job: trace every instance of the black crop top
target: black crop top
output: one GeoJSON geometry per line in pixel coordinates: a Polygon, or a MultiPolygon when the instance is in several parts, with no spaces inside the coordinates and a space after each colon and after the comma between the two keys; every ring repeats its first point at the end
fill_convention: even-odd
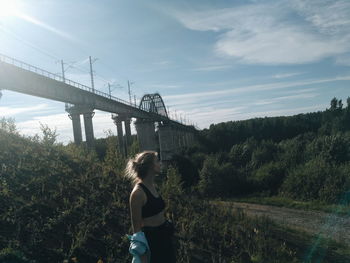
{"type": "Polygon", "coordinates": [[[143,189],[147,197],[147,201],[145,205],[142,208],[142,218],[150,217],[155,215],[162,211],[165,207],[165,203],[159,193],[159,197],[156,198],[144,184],[140,183],[138,183],[143,189]]]}

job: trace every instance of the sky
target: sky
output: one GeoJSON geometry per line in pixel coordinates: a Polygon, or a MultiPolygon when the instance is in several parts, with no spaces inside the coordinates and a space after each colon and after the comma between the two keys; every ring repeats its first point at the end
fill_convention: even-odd
{"type": "MultiPolygon", "coordinates": [[[[183,119],[201,129],[208,128],[211,124],[269,116],[285,116],[328,109],[333,96],[343,100],[344,104],[350,95],[350,1],[346,0],[219,0],[215,1],[203,0],[138,0],[132,1],[110,0],[0,0],[0,54],[9,56],[54,73],[62,74],[60,60],[65,62],[66,78],[91,86],[88,56],[93,58],[95,88],[108,93],[108,83],[112,84],[112,95],[129,101],[127,81],[131,82],[131,94],[139,101],[143,95],[158,92],[162,97],[171,117],[178,120],[183,119]]],[[[65,143],[73,141],[72,123],[65,111],[63,103],[3,90],[0,102],[0,117],[14,118],[19,132],[25,135],[41,134],[40,124],[44,124],[58,132],[58,141],[65,143]]],[[[109,131],[116,135],[116,129],[110,114],[96,110],[93,120],[95,138],[106,137],[109,131]]]]}

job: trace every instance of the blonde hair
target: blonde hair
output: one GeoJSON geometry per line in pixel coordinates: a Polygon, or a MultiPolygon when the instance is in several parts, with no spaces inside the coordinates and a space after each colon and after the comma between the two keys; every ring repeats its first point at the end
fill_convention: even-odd
{"type": "Polygon", "coordinates": [[[131,180],[133,184],[136,184],[140,179],[144,179],[147,175],[148,171],[153,167],[155,158],[158,158],[158,153],[154,151],[143,151],[143,152],[136,154],[135,158],[130,158],[127,163],[125,170],[125,176],[131,180]]]}

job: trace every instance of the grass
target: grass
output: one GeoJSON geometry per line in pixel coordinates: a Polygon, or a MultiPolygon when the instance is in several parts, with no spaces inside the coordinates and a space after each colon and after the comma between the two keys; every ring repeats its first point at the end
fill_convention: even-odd
{"type": "Polygon", "coordinates": [[[350,205],[344,206],[345,205],[328,204],[317,201],[299,201],[284,197],[274,196],[270,197],[262,196],[244,196],[246,197],[228,198],[219,198],[215,201],[221,200],[219,201],[236,202],[242,202],[258,204],[265,205],[270,205],[280,207],[292,208],[296,209],[320,211],[330,213],[336,213],[339,215],[350,215],[350,205]]]}
{"type": "MultiPolygon", "coordinates": [[[[299,261],[297,262],[310,263],[320,262],[329,263],[339,263],[350,262],[350,247],[343,243],[322,236],[318,236],[318,234],[311,234],[299,229],[294,229],[290,227],[276,223],[272,220],[269,220],[271,227],[267,234],[275,240],[279,240],[282,244],[284,242],[288,248],[292,248],[297,252],[296,255],[299,261]]],[[[243,202],[267,205],[271,205],[309,210],[315,210],[327,212],[335,212],[335,209],[343,209],[341,213],[346,213],[349,209],[349,207],[343,207],[332,205],[326,206],[322,204],[314,202],[301,202],[285,198],[277,197],[265,197],[249,196],[251,197],[225,199],[219,198],[214,201],[243,202]]],[[[259,256],[252,256],[252,262],[262,262],[259,256]]]]}
{"type": "MultiPolygon", "coordinates": [[[[297,262],[310,263],[318,262],[331,263],[339,263],[350,262],[350,247],[345,244],[336,241],[329,238],[324,237],[314,234],[314,235],[299,229],[297,230],[287,226],[279,224],[268,218],[266,218],[271,226],[268,235],[274,239],[286,244],[288,248],[292,248],[297,252],[296,255],[299,260],[301,260],[297,262]]],[[[252,262],[261,262],[261,259],[257,256],[252,257],[252,262]]],[[[247,200],[243,201],[246,202],[247,200]]]]}
{"type": "MultiPolygon", "coordinates": [[[[273,223],[274,227],[272,229],[271,234],[274,238],[285,241],[289,246],[303,252],[298,254],[298,259],[303,259],[305,263],[312,262],[350,262],[350,247],[334,240],[326,238],[320,238],[318,239],[316,235],[312,235],[301,230],[296,230],[286,226],[282,226],[276,223],[273,223]],[[311,251],[313,251],[311,259],[307,261],[305,256],[310,255],[311,251]],[[322,259],[319,261],[315,258],[322,259]],[[316,243],[318,245],[313,247],[316,243]]],[[[335,213],[339,215],[350,215],[350,205],[344,206],[345,205],[326,204],[321,202],[311,201],[308,202],[304,201],[299,201],[283,197],[275,196],[270,197],[264,196],[244,196],[246,197],[234,198],[218,198],[214,201],[239,202],[252,203],[256,204],[267,205],[297,209],[320,211],[330,213],[335,213]]],[[[255,262],[260,262],[257,258],[255,262]]]]}
{"type": "Polygon", "coordinates": [[[298,258],[306,260],[303,262],[325,262],[330,262],[334,263],[339,262],[350,262],[350,248],[346,245],[328,238],[319,238],[315,235],[310,234],[300,230],[296,230],[288,227],[279,225],[272,222],[273,226],[271,233],[271,235],[278,239],[283,240],[290,246],[296,248],[299,252],[298,258]],[[308,261],[305,259],[308,255],[312,260],[308,261]],[[317,257],[318,259],[323,258],[321,261],[316,261],[317,257]]]}

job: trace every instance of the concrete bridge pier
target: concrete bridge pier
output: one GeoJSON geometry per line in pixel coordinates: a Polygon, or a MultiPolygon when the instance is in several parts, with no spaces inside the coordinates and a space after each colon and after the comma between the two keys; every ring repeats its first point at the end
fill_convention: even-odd
{"type": "Polygon", "coordinates": [[[112,118],[114,122],[117,127],[118,147],[119,152],[125,156],[127,155],[127,148],[131,143],[131,117],[119,114],[117,115],[112,115],[112,118]],[[124,138],[123,134],[123,123],[124,121],[125,136],[124,138]]]}
{"type": "Polygon", "coordinates": [[[185,147],[188,147],[189,145],[187,137],[188,133],[185,129],[183,132],[183,136],[182,134],[183,138],[183,142],[185,147]]]}
{"type": "Polygon", "coordinates": [[[72,120],[73,132],[74,140],[75,144],[80,145],[82,142],[82,132],[81,125],[80,114],[76,113],[72,113],[68,115],[71,120],[72,120]]]}
{"type": "Polygon", "coordinates": [[[123,118],[119,115],[112,115],[112,118],[117,128],[117,132],[118,146],[118,150],[122,155],[126,156],[126,155],[123,138],[123,127],[122,121],[123,123],[123,118]]]}
{"type": "Polygon", "coordinates": [[[181,148],[186,146],[185,139],[184,135],[185,135],[183,130],[179,130],[180,138],[180,144],[181,148]]]}
{"type": "Polygon", "coordinates": [[[156,138],[154,121],[153,120],[141,119],[137,119],[135,123],[135,125],[137,133],[137,137],[139,142],[140,150],[143,151],[148,150],[157,151],[157,145],[156,138]]]}
{"type": "Polygon", "coordinates": [[[191,132],[190,131],[189,136],[190,145],[194,144],[195,140],[195,137],[193,132],[191,132]]]}
{"type": "Polygon", "coordinates": [[[192,142],[191,144],[191,136],[190,138],[191,134],[189,131],[186,131],[185,136],[186,146],[189,146],[187,147],[191,146],[192,142]]]}
{"type": "Polygon", "coordinates": [[[87,146],[90,148],[93,148],[94,144],[94,135],[92,119],[95,113],[90,109],[83,113],[84,122],[86,139],[87,146]]]}
{"type": "Polygon", "coordinates": [[[159,141],[160,151],[160,159],[163,161],[167,161],[171,160],[172,157],[175,150],[175,145],[174,143],[175,135],[172,128],[169,124],[165,124],[159,123],[158,130],[159,141]]]}
{"type": "Polygon", "coordinates": [[[92,120],[94,113],[93,109],[91,107],[72,105],[74,106],[68,107],[67,105],[66,110],[69,114],[69,116],[72,121],[73,129],[74,141],[77,145],[81,144],[82,140],[82,131],[81,126],[80,115],[82,114],[84,119],[85,133],[86,141],[87,145],[89,148],[93,148],[94,144],[94,136],[92,120]]]}
{"type": "Polygon", "coordinates": [[[181,148],[181,139],[180,135],[181,137],[179,130],[177,129],[176,128],[173,132],[173,136],[175,137],[174,150],[173,148],[174,152],[179,152],[179,151],[181,148]]]}
{"type": "Polygon", "coordinates": [[[131,118],[126,117],[124,121],[124,125],[126,137],[126,145],[129,146],[131,145],[131,118]]]}

